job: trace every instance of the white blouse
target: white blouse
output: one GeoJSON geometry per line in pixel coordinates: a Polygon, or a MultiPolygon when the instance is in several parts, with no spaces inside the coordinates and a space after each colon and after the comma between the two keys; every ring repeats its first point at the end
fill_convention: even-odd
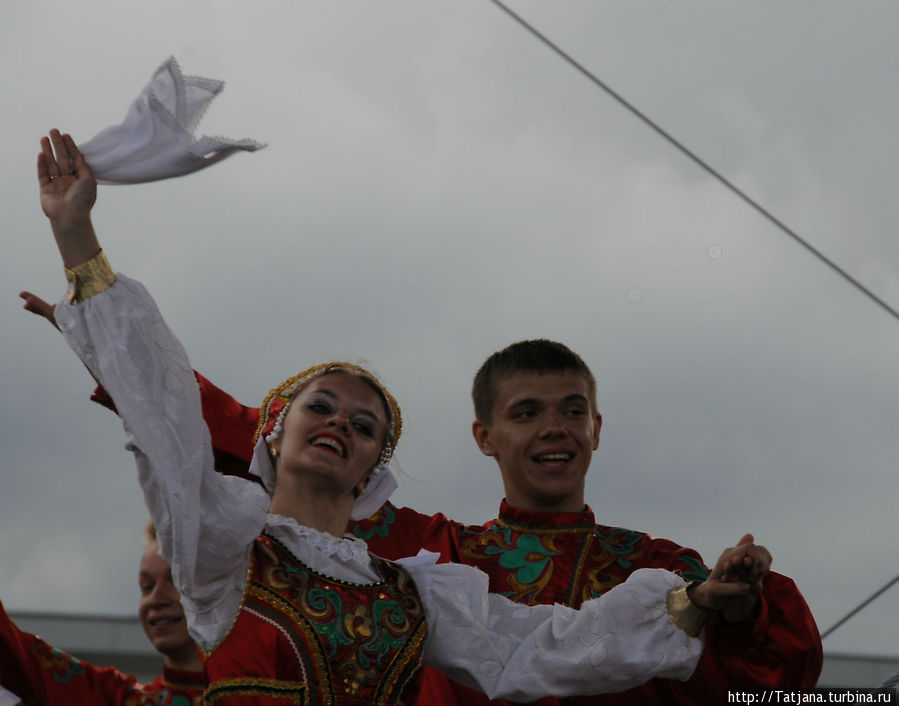
{"type": "MultiPolygon", "coordinates": [[[[298,524],[294,519],[268,513],[270,498],[258,484],[215,472],[209,433],[202,416],[200,396],[190,363],[181,345],[168,328],[149,294],[140,283],[120,275],[113,286],[79,304],[59,303],[55,318],[69,343],[114,399],[127,434],[126,448],[134,452],[141,486],[157,531],[161,555],[170,563],[193,637],[207,651],[224,637],[239,613],[254,539],[265,529],[314,570],[349,582],[368,583],[379,581],[363,540],[335,537],[298,524]]],[[[661,569],[636,570],[626,582],[575,610],[561,605],[524,606],[488,592],[488,576],[472,566],[435,563],[435,554],[400,561],[414,578],[424,607],[429,629],[424,649],[425,663],[493,698],[520,699],[622,691],[656,677],[688,679],[702,654],[703,640],[687,636],[670,618],[666,603],[669,590],[684,583],[678,576],[661,569]]]]}

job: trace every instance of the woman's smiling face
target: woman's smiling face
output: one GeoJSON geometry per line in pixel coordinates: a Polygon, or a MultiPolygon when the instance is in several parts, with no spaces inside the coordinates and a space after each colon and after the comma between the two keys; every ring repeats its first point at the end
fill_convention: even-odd
{"type": "Polygon", "coordinates": [[[323,375],[309,382],[292,401],[284,422],[284,428],[278,439],[272,442],[271,449],[279,454],[278,473],[315,474],[333,484],[335,489],[351,491],[364,480],[377,463],[387,432],[387,414],[381,397],[369,383],[348,373],[335,372],[323,375]]]}

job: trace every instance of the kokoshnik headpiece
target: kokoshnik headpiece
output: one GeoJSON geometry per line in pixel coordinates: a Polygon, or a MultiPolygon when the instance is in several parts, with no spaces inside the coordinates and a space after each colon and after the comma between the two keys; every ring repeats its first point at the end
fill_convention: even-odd
{"type": "Polygon", "coordinates": [[[362,520],[377,511],[398,485],[388,465],[402,430],[402,419],[400,407],[395,399],[377,377],[363,367],[350,363],[337,361],[313,366],[282,382],[268,393],[261,404],[259,420],[254,436],[254,456],[252,465],[270,494],[274,488],[274,469],[268,447],[283,431],[284,422],[292,402],[307,383],[326,374],[342,372],[360,378],[373,385],[379,391],[386,403],[389,418],[385,441],[365,492],[355,500],[351,514],[353,520],[362,520]]]}

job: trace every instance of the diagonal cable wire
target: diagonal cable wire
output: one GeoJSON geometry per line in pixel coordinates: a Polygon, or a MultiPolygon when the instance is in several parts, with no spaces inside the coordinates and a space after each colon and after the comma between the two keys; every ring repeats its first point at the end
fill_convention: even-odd
{"type": "Polygon", "coordinates": [[[711,166],[608,85],[597,77],[524,19],[499,0],[489,0],[507,14],[598,87],[605,92],[683,154],[711,175],[738,197],[835,272],[846,281],[899,321],[899,312],[857,280],[844,269],[813,246],[711,166]]]}
{"type": "Polygon", "coordinates": [[[890,581],[838,621],[821,635],[822,640],[860,611],[899,581],[899,574],[890,581]]]}
{"type": "MultiPolygon", "coordinates": [[[[608,85],[597,77],[529,23],[499,0],[489,0],[511,17],[573,67],[691,160],[710,174],[733,193],[839,275],[851,285],[861,292],[895,318],[899,320],[899,312],[854,278],[845,270],[814,247],[715,169],[608,85]]],[[[899,581],[897,576],[860,604],[822,634],[822,640],[899,581]]]]}

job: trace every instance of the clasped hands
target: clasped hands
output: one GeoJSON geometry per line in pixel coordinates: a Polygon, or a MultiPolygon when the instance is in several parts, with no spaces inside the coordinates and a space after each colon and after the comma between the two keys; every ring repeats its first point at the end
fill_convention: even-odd
{"type": "Polygon", "coordinates": [[[693,604],[702,609],[718,612],[720,618],[726,623],[733,624],[744,623],[754,617],[756,605],[762,590],[764,578],[770,567],[772,560],[770,552],[764,547],[755,544],[753,535],[745,533],[736,546],[724,550],[708,577],[704,582],[691,586],[688,590],[688,596],[693,604]]]}

